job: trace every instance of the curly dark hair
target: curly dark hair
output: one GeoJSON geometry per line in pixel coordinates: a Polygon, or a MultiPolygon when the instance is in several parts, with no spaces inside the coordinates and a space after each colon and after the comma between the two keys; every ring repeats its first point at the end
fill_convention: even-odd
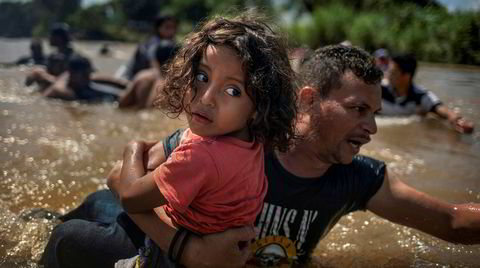
{"type": "Polygon", "coordinates": [[[247,11],[236,17],[230,18],[222,16],[214,17],[202,23],[190,34],[186,38],[183,45],[169,64],[164,88],[157,97],[155,104],[164,110],[170,117],[177,117],[186,110],[191,100],[186,100],[186,92],[191,89],[195,95],[196,91],[195,82],[195,77],[200,61],[209,45],[222,45],[234,50],[241,60],[245,71],[246,82],[246,92],[254,104],[257,116],[249,122],[248,128],[257,141],[264,143],[266,150],[275,149],[285,152],[294,136],[294,120],[296,116],[296,101],[297,97],[294,87],[294,75],[288,59],[285,39],[275,32],[267,23],[265,19],[255,11],[247,11]]]}
{"type": "Polygon", "coordinates": [[[324,98],[328,96],[332,89],[338,89],[342,86],[341,79],[345,72],[350,71],[357,77],[367,84],[377,84],[381,81],[383,74],[381,70],[375,65],[374,58],[368,53],[362,49],[354,46],[330,45],[318,49],[314,51],[309,52],[301,64],[299,71],[299,87],[310,86],[316,89],[320,94],[320,96],[324,98]]]}

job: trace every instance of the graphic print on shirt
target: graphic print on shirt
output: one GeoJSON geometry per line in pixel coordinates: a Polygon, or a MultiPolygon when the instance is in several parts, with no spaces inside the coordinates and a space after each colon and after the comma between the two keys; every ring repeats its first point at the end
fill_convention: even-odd
{"type": "Polygon", "coordinates": [[[255,258],[254,262],[258,265],[267,266],[288,265],[308,253],[302,247],[305,241],[311,224],[317,217],[319,211],[293,209],[281,207],[271,204],[265,202],[257,223],[257,227],[260,231],[256,241],[252,244],[251,249],[255,258]],[[294,242],[289,238],[295,238],[294,242]]]}

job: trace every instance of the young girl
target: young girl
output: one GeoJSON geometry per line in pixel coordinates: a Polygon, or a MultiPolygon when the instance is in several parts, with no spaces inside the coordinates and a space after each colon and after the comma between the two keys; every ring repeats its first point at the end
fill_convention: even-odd
{"type": "MultiPolygon", "coordinates": [[[[182,250],[189,233],[205,234],[223,231],[233,227],[252,225],[261,209],[268,185],[264,172],[264,150],[286,150],[294,134],[293,123],[296,111],[295,105],[296,97],[292,82],[293,75],[282,39],[260,18],[249,12],[232,19],[218,17],[206,22],[189,35],[169,67],[165,86],[157,101],[158,105],[175,117],[185,112],[189,127],[184,131],[180,145],[174,150],[166,162],[147,175],[144,165],[143,149],[128,146],[125,152],[120,180],[108,180],[109,188],[118,195],[125,210],[130,213],[148,211],[161,205],[171,224],[180,227],[168,253],[170,260],[174,262],[180,259],[182,250]]],[[[134,261],[146,261],[140,257],[134,261]]]]}

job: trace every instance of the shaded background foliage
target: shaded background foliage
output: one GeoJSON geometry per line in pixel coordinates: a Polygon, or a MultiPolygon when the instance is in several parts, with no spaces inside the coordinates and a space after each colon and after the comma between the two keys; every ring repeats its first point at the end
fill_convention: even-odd
{"type": "Polygon", "coordinates": [[[443,6],[432,0],[305,0],[301,1],[289,0],[268,0],[254,1],[226,0],[111,0],[106,3],[83,7],[80,0],[32,0],[32,1],[0,2],[0,36],[11,37],[46,37],[53,22],[64,21],[71,25],[77,39],[139,41],[152,31],[151,23],[158,13],[175,14],[180,23],[180,36],[190,31],[198,21],[213,13],[226,10],[237,10],[250,6],[258,6],[281,22],[288,34],[292,45],[314,48],[347,40],[370,51],[383,47],[395,52],[411,52],[416,54],[419,59],[432,62],[456,63],[480,65],[480,12],[476,11],[450,12],[443,6]]]}

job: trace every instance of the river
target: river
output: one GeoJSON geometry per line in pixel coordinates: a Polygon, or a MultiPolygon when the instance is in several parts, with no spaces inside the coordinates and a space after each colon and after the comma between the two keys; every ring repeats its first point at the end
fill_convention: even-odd
{"type": "MultiPolygon", "coordinates": [[[[160,139],[178,127],[186,126],[184,122],[167,118],[159,111],[121,111],[113,104],[101,104],[89,105],[41,98],[34,89],[24,86],[24,78],[30,67],[0,67],[0,267],[35,267],[51,231],[56,222],[44,219],[25,220],[21,217],[27,212],[40,207],[63,213],[78,205],[88,193],[106,187],[104,178],[115,162],[120,158],[124,145],[131,139],[160,139]]],[[[457,134],[444,123],[432,117],[378,118],[378,131],[371,143],[362,148],[362,153],[386,161],[391,171],[410,185],[433,196],[452,202],[480,202],[480,108],[480,68],[421,64],[416,77],[416,82],[433,91],[451,108],[459,107],[463,115],[475,123],[477,130],[471,135],[457,134]]],[[[480,246],[455,245],[432,237],[415,230],[386,221],[368,212],[357,212],[344,217],[320,243],[315,251],[311,267],[480,267],[480,246]]],[[[74,48],[91,58],[98,72],[111,75],[127,59],[134,49],[132,44],[110,43],[111,56],[98,56],[102,42],[76,42],[74,48]]],[[[28,40],[0,39],[0,63],[9,62],[28,52],[28,40]]]]}

